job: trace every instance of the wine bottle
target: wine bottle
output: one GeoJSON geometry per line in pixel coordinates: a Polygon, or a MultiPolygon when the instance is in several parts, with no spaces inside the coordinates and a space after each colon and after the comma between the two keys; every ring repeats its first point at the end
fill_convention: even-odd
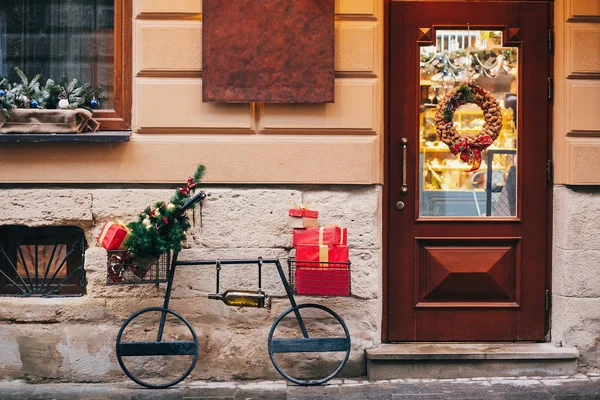
{"type": "Polygon", "coordinates": [[[252,307],[263,308],[265,305],[265,293],[257,291],[234,291],[228,290],[223,293],[211,294],[207,295],[209,299],[222,300],[227,306],[248,307],[252,307]]]}

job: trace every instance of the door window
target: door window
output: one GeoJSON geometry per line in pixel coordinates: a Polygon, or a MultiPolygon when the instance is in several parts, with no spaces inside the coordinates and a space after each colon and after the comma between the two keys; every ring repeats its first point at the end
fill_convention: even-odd
{"type": "MultiPolygon", "coordinates": [[[[517,130],[518,66],[518,48],[502,47],[502,32],[483,30],[436,30],[436,46],[421,47],[420,52],[419,186],[420,192],[419,217],[515,217],[517,205],[517,150],[518,134],[517,130]],[[435,117],[436,108],[446,94],[459,85],[470,83],[476,85],[491,93],[500,105],[502,125],[500,133],[494,142],[481,153],[481,166],[472,172],[470,164],[462,160],[459,153],[453,154],[447,145],[441,142],[436,132],[435,117]]],[[[483,111],[475,104],[470,103],[459,107],[453,111],[453,124],[458,133],[474,137],[478,134],[485,122],[483,111]]]]}

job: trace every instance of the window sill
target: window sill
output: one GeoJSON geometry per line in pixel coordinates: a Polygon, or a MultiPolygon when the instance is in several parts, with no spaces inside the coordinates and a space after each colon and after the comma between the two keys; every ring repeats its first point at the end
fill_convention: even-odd
{"type": "Polygon", "coordinates": [[[99,131],[95,133],[65,134],[54,134],[50,133],[46,134],[0,134],[0,143],[29,143],[52,142],[84,142],[107,143],[112,143],[129,142],[132,131],[99,131]]]}

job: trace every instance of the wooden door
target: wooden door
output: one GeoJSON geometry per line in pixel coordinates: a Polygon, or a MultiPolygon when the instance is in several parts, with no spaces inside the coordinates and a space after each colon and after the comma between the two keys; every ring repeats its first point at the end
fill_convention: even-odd
{"type": "MultiPolygon", "coordinates": [[[[549,257],[549,212],[550,186],[547,176],[550,140],[548,86],[549,69],[548,30],[550,4],[546,2],[412,2],[391,0],[389,17],[389,117],[387,149],[388,239],[384,339],[388,341],[488,341],[543,340],[546,329],[545,295],[549,257]],[[482,164],[478,171],[466,172],[469,167],[437,140],[434,118],[435,107],[449,90],[467,80],[491,92],[502,105],[503,130],[497,140],[482,153],[482,164]]],[[[468,134],[477,133],[484,118],[478,107],[467,106],[454,110],[455,127],[468,134]]]]}

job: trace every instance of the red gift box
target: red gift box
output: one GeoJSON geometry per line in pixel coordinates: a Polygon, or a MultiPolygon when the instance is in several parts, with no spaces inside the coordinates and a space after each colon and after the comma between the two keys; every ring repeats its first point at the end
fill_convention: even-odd
{"type": "Polygon", "coordinates": [[[100,234],[97,239],[97,243],[103,247],[107,250],[125,250],[126,248],[124,243],[129,235],[129,231],[124,225],[110,221],[107,221],[102,229],[100,234]]]}
{"type": "Polygon", "coordinates": [[[326,227],[301,229],[295,229],[293,236],[293,246],[304,244],[335,245],[347,245],[347,229],[336,226],[324,226],[326,227]]]}
{"type": "Polygon", "coordinates": [[[289,209],[289,216],[295,217],[299,217],[318,218],[318,211],[306,209],[307,208],[295,208],[293,209],[289,209]]]}
{"type": "Polygon", "coordinates": [[[297,268],[295,271],[295,280],[296,294],[301,295],[339,296],[350,296],[350,270],[347,268],[297,268]]]}
{"type": "Polygon", "coordinates": [[[329,262],[348,262],[349,257],[348,246],[344,245],[298,245],[296,248],[296,261],[298,259],[297,266],[315,266],[309,262],[319,262],[325,264],[320,264],[320,266],[327,267],[339,267],[339,264],[326,264],[329,262]]]}
{"type": "Polygon", "coordinates": [[[289,223],[290,227],[295,228],[312,228],[317,226],[318,216],[318,211],[306,209],[307,208],[294,208],[289,210],[289,223]]]}

